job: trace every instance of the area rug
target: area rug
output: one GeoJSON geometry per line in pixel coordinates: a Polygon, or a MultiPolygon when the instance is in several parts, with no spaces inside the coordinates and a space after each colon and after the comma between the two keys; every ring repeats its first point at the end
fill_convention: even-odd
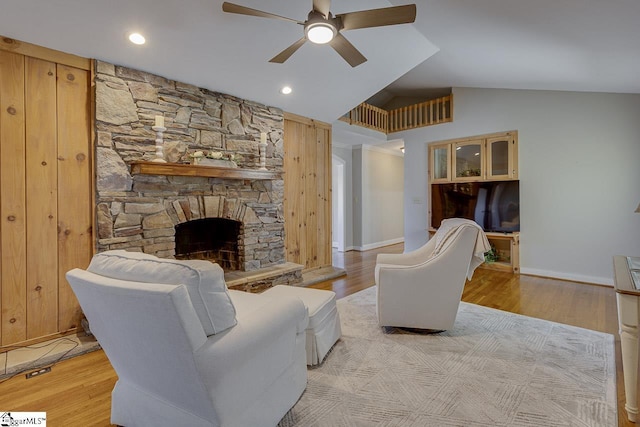
{"type": "Polygon", "coordinates": [[[614,339],[611,335],[465,303],[461,303],[453,330],[434,334],[427,334],[394,328],[380,328],[377,324],[374,287],[337,301],[344,335],[319,367],[309,369],[308,386],[299,401],[281,421],[278,427],[397,426],[407,427],[446,426],[617,426],[614,339]]]}

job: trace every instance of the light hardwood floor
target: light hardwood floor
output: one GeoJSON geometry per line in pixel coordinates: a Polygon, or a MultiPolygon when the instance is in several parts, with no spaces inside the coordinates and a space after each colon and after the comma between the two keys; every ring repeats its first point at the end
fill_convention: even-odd
{"type": "MultiPolygon", "coordinates": [[[[617,376],[619,427],[630,427],[634,425],[627,420],[624,408],[624,394],[616,311],[615,293],[613,288],[523,275],[517,275],[485,269],[477,269],[472,281],[466,284],[463,296],[464,301],[544,319],[614,334],[616,338],[615,343],[617,376]]],[[[54,366],[51,373],[27,380],[22,375],[0,383],[0,411],[47,411],[48,426],[109,426],[110,394],[117,378],[103,352],[97,351],[62,362],[54,366]]],[[[341,297],[352,294],[373,285],[375,260],[378,253],[401,253],[404,247],[400,244],[365,252],[334,253],[334,266],[345,268],[347,276],[315,284],[310,287],[334,290],[341,297]]]]}

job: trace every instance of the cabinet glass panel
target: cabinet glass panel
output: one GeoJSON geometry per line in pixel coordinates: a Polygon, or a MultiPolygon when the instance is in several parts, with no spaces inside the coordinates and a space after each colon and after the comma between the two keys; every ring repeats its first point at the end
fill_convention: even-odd
{"type": "Polygon", "coordinates": [[[490,151],[491,155],[490,162],[490,175],[509,175],[509,140],[498,140],[490,142],[490,151]]]}
{"type": "Polygon", "coordinates": [[[455,154],[456,158],[455,165],[455,169],[456,177],[477,177],[481,176],[482,168],[482,145],[479,143],[475,144],[456,145],[455,154]]]}
{"type": "Polygon", "coordinates": [[[448,147],[443,147],[439,148],[435,148],[433,151],[433,166],[434,174],[433,178],[437,180],[438,179],[448,179],[448,147]]]}

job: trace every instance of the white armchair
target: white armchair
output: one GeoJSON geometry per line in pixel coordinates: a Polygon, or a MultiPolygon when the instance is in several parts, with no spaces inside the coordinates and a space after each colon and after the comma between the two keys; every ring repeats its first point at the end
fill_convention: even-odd
{"type": "Polygon", "coordinates": [[[466,279],[471,278],[476,267],[484,261],[484,253],[491,248],[483,231],[475,222],[457,218],[442,221],[441,227],[425,245],[415,251],[403,254],[378,254],[375,271],[375,282],[377,286],[377,310],[379,325],[434,330],[446,330],[452,328],[454,324],[466,279]]]}
{"type": "Polygon", "coordinates": [[[88,271],[75,269],[67,273],[67,278],[78,299],[91,328],[118,375],[118,381],[112,393],[111,423],[128,427],[143,426],[269,426],[274,427],[296,402],[306,387],[307,376],[305,342],[305,331],[308,321],[307,310],[300,299],[283,296],[276,298],[226,289],[221,267],[206,261],[181,262],[121,251],[108,251],[94,256],[88,271]]]}

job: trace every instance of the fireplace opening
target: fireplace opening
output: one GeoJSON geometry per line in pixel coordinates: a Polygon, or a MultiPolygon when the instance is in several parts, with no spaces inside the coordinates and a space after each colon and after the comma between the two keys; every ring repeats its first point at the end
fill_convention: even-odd
{"type": "Polygon", "coordinates": [[[208,260],[218,263],[225,271],[234,270],[241,270],[242,262],[239,252],[238,243],[242,226],[241,222],[224,218],[208,218],[189,221],[176,225],[175,244],[175,259],[201,259],[208,260]]]}

